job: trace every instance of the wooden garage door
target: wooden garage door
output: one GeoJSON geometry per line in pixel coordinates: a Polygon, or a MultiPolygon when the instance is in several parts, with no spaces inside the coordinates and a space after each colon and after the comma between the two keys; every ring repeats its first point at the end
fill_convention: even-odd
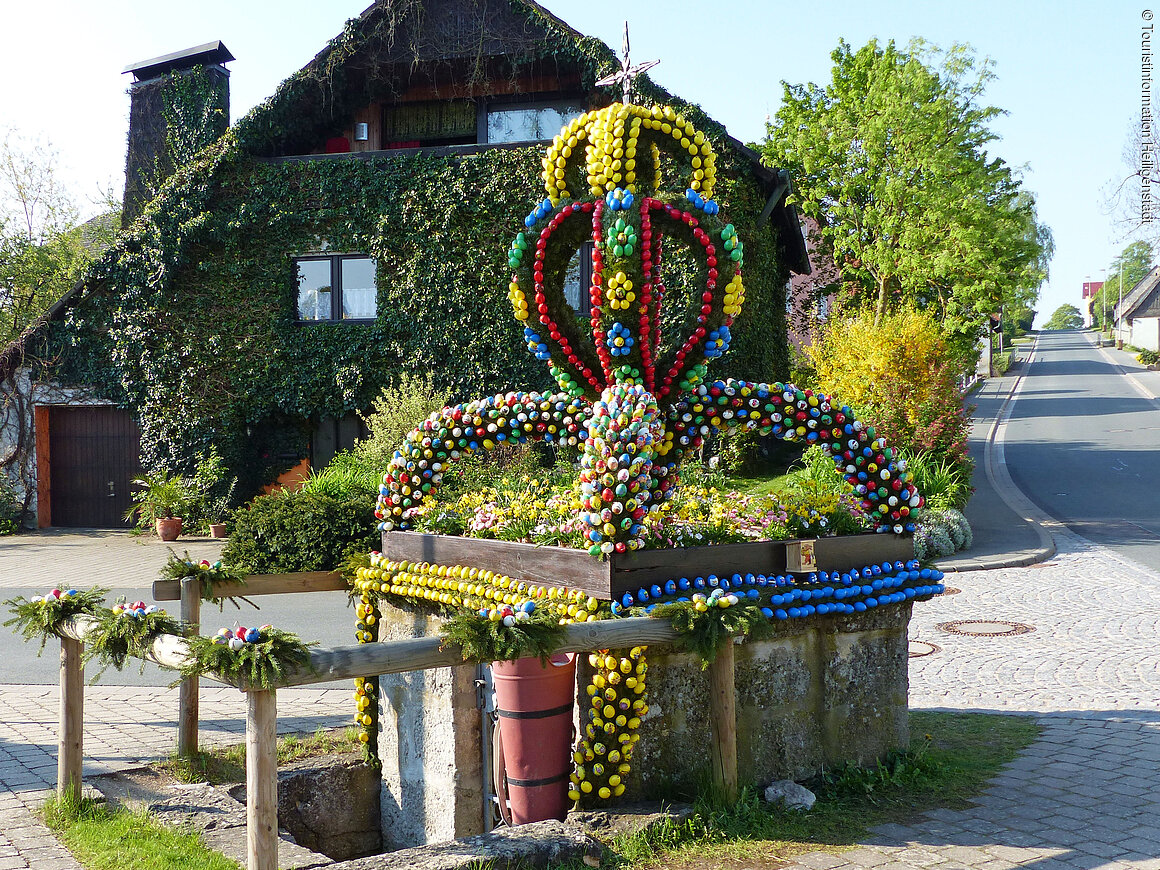
{"type": "Polygon", "coordinates": [[[53,407],[50,413],[51,519],[53,526],[104,528],[125,527],[124,515],[130,506],[131,479],[140,475],[140,435],[138,426],[127,411],[108,407],[53,407]]]}

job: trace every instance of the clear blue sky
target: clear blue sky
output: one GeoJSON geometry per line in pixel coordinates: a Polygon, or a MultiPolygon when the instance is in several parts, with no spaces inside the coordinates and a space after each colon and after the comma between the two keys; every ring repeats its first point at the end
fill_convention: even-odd
{"type": "MultiPolygon", "coordinates": [[[[917,35],[940,47],[964,41],[995,61],[998,78],[989,88],[988,100],[1009,113],[993,125],[1002,138],[992,150],[1012,165],[1025,167],[1025,186],[1038,196],[1040,216],[1054,231],[1057,251],[1039,306],[1041,321],[1065,301],[1080,305],[1080,286],[1087,275],[1093,278],[1128,241],[1117,235],[1105,214],[1103,188],[1126,172],[1121,155],[1130,124],[1140,116],[1139,41],[1143,3],[1005,0],[947,4],[924,2],[794,2],[742,0],[726,4],[652,0],[546,0],[544,5],[574,27],[619,48],[624,18],[630,20],[634,58],[663,61],[651,74],[661,85],[699,104],[743,141],[762,137],[765,117],[779,108],[782,82],[829,81],[831,52],[841,37],[856,47],[875,37],[904,44],[917,35]]],[[[49,137],[60,153],[62,173],[83,201],[103,185],[120,185],[124,165],[128,77],[119,73],[128,63],[220,38],[238,59],[231,64],[234,118],[270,94],[281,80],[303,65],[365,5],[363,0],[203,0],[195,4],[132,0],[60,0],[25,4],[4,10],[5,50],[0,56],[0,126],[49,137]]]]}

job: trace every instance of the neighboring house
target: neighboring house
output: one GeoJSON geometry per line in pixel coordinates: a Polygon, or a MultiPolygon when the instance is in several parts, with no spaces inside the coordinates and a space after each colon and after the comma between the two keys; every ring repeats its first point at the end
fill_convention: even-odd
{"type": "Polygon", "coordinates": [[[841,281],[841,272],[832,258],[821,252],[822,241],[817,223],[812,218],[804,217],[801,221],[801,228],[812,271],[795,273],[791,278],[787,296],[786,313],[788,324],[788,340],[796,350],[813,343],[819,328],[826,322],[833,308],[841,281]]]}
{"type": "MultiPolygon", "coordinates": [[[[539,179],[543,146],[568,119],[620,96],[593,83],[617,67],[612,49],[575,31],[530,0],[430,0],[370,6],[267,100],[228,129],[228,50],[217,42],[134,65],[123,233],[80,284],[19,340],[0,352],[0,461],[40,525],[115,526],[128,505],[128,481],[142,466],[188,472],[210,448],[218,451],[249,494],[294,466],[320,465],[361,433],[360,418],[389,378],[404,370],[431,371],[462,400],[512,388],[545,388],[551,383],[542,365],[528,354],[507,300],[507,247],[531,206],[545,196],[539,179]]],[[[641,78],[635,87],[639,102],[672,104],[708,135],[719,154],[720,200],[745,240],[747,305],[734,331],[733,350],[714,373],[772,379],[786,376],[785,290],[791,271],[808,272],[809,264],[785,173],[770,169],[703,112],[641,78]]],[[[582,316],[587,262],[578,256],[572,267],[577,313],[582,316]]],[[[666,283],[680,300],[683,276],[676,270],[666,283]]]]}
{"type": "Polygon", "coordinates": [[[1114,321],[1117,325],[1117,338],[1126,343],[1142,349],[1160,351],[1160,266],[1157,266],[1135,285],[1114,308],[1114,321]]]}

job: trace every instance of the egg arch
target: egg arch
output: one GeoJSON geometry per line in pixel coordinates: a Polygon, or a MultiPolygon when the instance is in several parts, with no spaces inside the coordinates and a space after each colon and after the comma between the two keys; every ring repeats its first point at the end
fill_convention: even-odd
{"type": "Polygon", "coordinates": [[[560,390],[554,393],[506,393],[442,409],[410,433],[392,459],[381,486],[376,512],[382,530],[411,528],[413,512],[437,489],[447,468],[464,455],[508,443],[547,439],[580,448],[579,492],[590,552],[596,556],[642,548],[644,516],[661,508],[677,486],[680,462],[712,433],[748,428],[786,440],[818,443],[834,461],[878,531],[913,532],[913,511],[923,504],[903,464],[878,434],[829,397],[787,384],[708,379],[708,365],[728,350],[731,325],[744,304],[744,245],[713,199],[717,161],[708,137],[670,108],[614,104],[582,115],[560,131],[545,152],[542,176],[546,196],[531,210],[508,252],[508,296],[530,352],[546,363],[560,390]],[[662,307],[669,304],[659,269],[667,243],[692,252],[693,272],[688,281],[700,294],[681,315],[673,340],[663,334],[662,307]],[[563,294],[569,262],[586,241],[592,241],[591,312],[586,322],[579,320],[563,294]]]}

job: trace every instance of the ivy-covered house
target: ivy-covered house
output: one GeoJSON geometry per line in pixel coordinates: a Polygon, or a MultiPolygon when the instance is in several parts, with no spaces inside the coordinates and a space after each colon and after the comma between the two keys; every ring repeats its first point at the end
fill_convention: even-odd
{"type": "MultiPolygon", "coordinates": [[[[550,375],[527,351],[507,301],[507,244],[544,191],[538,186],[544,144],[572,117],[620,98],[619,90],[594,84],[619,66],[615,53],[600,41],[580,34],[530,0],[386,0],[369,7],[265,101],[228,129],[228,51],[218,42],[133,66],[124,231],[73,292],[0,356],[0,460],[39,525],[111,526],[128,506],[128,481],[140,468],[185,471],[215,447],[250,493],[296,465],[321,463],[359,433],[359,417],[393,375],[405,370],[431,372],[462,399],[513,388],[546,388],[550,375]]],[[[719,156],[719,200],[745,239],[747,304],[720,372],[774,380],[787,374],[786,285],[791,273],[810,270],[786,174],[770,168],[701,111],[640,77],[633,86],[639,103],[668,102],[708,135],[719,156]]],[[[577,315],[586,316],[586,258],[578,255],[571,271],[577,315]]],[[[670,293],[681,294],[680,257],[668,263],[670,293]]]]}

